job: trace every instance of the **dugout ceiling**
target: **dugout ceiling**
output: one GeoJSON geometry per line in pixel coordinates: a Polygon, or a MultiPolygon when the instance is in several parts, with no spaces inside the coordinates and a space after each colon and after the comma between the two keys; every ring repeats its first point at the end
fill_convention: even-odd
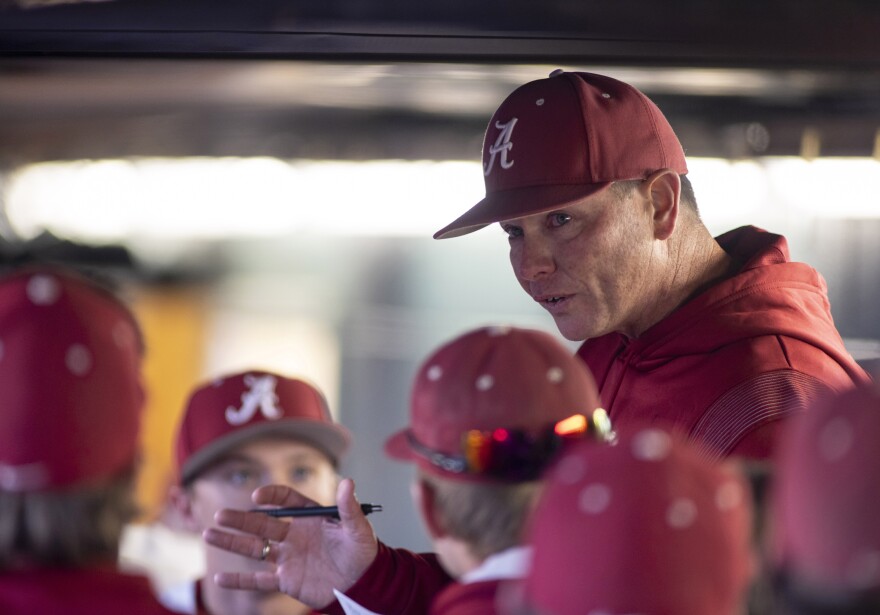
{"type": "Polygon", "coordinates": [[[781,154],[880,155],[880,4],[872,0],[711,0],[523,1],[305,0],[301,1],[137,0],[56,3],[0,0],[0,165],[6,167],[34,160],[143,155],[272,155],[290,158],[477,158],[484,124],[498,102],[515,86],[558,66],[607,72],[640,86],[663,107],[691,155],[738,157],[781,154]]]}

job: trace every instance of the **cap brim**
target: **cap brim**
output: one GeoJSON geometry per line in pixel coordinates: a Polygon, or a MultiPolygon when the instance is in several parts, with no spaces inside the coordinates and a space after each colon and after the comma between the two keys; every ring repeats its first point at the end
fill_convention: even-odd
{"type": "Polygon", "coordinates": [[[498,191],[491,193],[454,221],[434,234],[434,239],[446,239],[471,233],[493,223],[520,217],[549,211],[572,204],[586,197],[597,193],[610,186],[612,182],[567,185],[535,186],[498,191]]]}
{"type": "Polygon", "coordinates": [[[400,462],[412,462],[422,471],[437,476],[462,481],[481,482],[486,479],[477,475],[448,472],[430,462],[424,457],[416,453],[411,446],[408,434],[410,429],[404,429],[394,434],[385,441],[384,450],[387,456],[400,462]]]}
{"type": "Polygon", "coordinates": [[[180,477],[182,484],[190,481],[225,453],[247,442],[260,437],[287,437],[315,447],[328,456],[334,466],[338,466],[339,461],[350,447],[351,437],[347,429],[340,425],[305,419],[286,419],[282,421],[258,423],[247,428],[234,431],[214,441],[198,450],[189,457],[180,469],[180,477]]]}
{"type": "Polygon", "coordinates": [[[409,443],[407,435],[409,429],[405,429],[395,433],[387,439],[384,445],[384,451],[390,457],[402,461],[411,461],[415,459],[415,455],[409,443]]]}

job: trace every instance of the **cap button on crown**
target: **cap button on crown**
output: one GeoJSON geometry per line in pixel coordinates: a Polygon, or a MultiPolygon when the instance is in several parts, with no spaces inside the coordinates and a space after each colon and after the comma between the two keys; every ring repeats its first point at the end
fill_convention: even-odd
{"type": "Polygon", "coordinates": [[[564,73],[565,72],[562,68],[557,68],[552,71],[549,75],[549,77],[555,77],[560,75],[564,73]]]}
{"type": "Polygon", "coordinates": [[[484,374],[479,376],[475,383],[477,390],[485,392],[492,388],[494,385],[494,377],[488,374],[484,374]]]}

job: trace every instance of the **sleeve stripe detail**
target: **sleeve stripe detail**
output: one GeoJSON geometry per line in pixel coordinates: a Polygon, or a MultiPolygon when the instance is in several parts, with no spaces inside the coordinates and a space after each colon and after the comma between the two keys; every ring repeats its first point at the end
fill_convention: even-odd
{"type": "Polygon", "coordinates": [[[746,433],[759,424],[803,411],[809,402],[830,389],[814,376],[791,370],[780,370],[761,374],[742,383],[727,392],[709,407],[691,432],[691,438],[701,442],[708,448],[707,455],[717,457],[725,456],[746,433]]]}

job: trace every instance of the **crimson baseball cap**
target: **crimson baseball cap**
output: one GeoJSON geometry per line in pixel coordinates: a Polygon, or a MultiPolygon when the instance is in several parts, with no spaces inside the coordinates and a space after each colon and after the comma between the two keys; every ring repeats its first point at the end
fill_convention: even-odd
{"type": "Polygon", "coordinates": [[[810,587],[853,593],[880,590],[880,524],[877,517],[880,504],[880,396],[875,384],[820,398],[804,413],[793,419],[780,444],[771,496],[771,557],[775,567],[810,587]]]}
{"type": "Polygon", "coordinates": [[[434,239],[441,239],[468,234],[492,223],[563,207],[602,190],[615,181],[643,179],[656,170],[668,167],[681,175],[687,173],[684,151],[669,123],[656,105],[636,88],[610,77],[586,72],[568,72],[557,70],[549,77],[524,84],[509,95],[491,118],[484,137],[482,159],[486,196],[463,215],[436,233],[434,239]]]}
{"type": "Polygon", "coordinates": [[[536,330],[498,326],[472,330],[441,346],[423,362],[415,377],[410,400],[410,425],[389,437],[384,449],[391,458],[414,462],[425,471],[443,477],[476,482],[486,478],[465,470],[462,464],[463,440],[469,432],[503,430],[506,435],[515,430],[528,434],[539,434],[559,421],[577,414],[589,416],[600,406],[596,385],[587,367],[563,345],[548,333],[536,330]]]}
{"type": "Polygon", "coordinates": [[[615,446],[584,446],[579,442],[562,454],[549,472],[527,532],[527,542],[534,548],[531,563],[518,598],[542,613],[557,615],[581,615],[588,612],[607,615],[653,614],[702,615],[738,612],[744,601],[752,571],[751,532],[752,503],[747,482],[733,466],[708,463],[698,449],[667,431],[651,427],[620,432],[615,446]]]}
{"type": "Polygon", "coordinates": [[[302,380],[264,371],[252,370],[229,375],[200,385],[190,395],[177,435],[176,452],[180,483],[186,484],[224,454],[237,447],[256,438],[268,436],[284,436],[302,441],[319,449],[336,465],[349,448],[351,437],[347,429],[333,421],[325,398],[317,388],[302,380]]]}
{"type": "Polygon", "coordinates": [[[110,478],[133,466],[137,456],[140,421],[145,399],[141,376],[143,346],[138,327],[128,308],[108,291],[78,274],[59,267],[34,266],[0,278],[0,389],[3,399],[0,415],[0,490],[11,492],[31,492],[78,486],[110,478]]]}

